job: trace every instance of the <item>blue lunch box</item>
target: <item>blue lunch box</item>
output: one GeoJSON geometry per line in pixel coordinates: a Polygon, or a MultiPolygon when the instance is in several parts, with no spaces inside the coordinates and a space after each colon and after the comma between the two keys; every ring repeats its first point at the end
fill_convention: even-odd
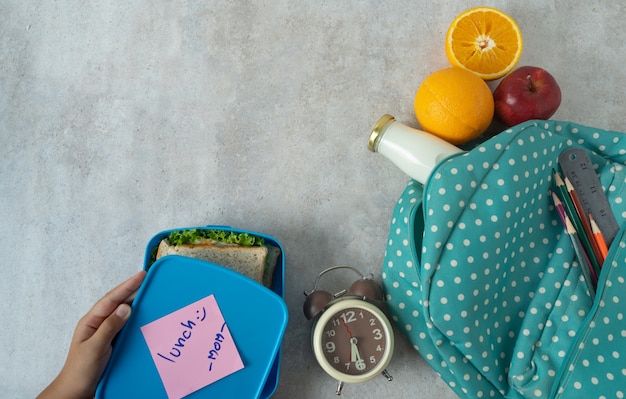
{"type": "Polygon", "coordinates": [[[232,336],[244,365],[242,369],[189,394],[184,398],[195,399],[225,397],[270,398],[278,387],[282,338],[286,328],[288,316],[284,298],[284,251],[280,243],[272,237],[263,234],[220,226],[205,226],[167,230],[157,234],[149,242],[146,248],[143,269],[149,271],[134,301],[131,316],[114,343],[113,351],[96,393],[97,399],[133,397],[167,398],[167,393],[142,332],[141,327],[210,295],[214,295],[232,336]],[[153,251],[171,232],[191,229],[216,229],[251,234],[263,238],[267,244],[280,248],[281,252],[276,265],[271,289],[227,268],[205,261],[174,255],[165,256],[152,264],[153,251]]]}

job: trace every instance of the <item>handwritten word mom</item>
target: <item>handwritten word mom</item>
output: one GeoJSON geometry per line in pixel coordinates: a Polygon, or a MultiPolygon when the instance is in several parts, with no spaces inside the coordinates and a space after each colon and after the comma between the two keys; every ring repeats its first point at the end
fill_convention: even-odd
{"type": "MultiPolygon", "coordinates": [[[[221,345],[224,341],[225,338],[223,334],[224,330],[226,326],[226,323],[224,322],[221,328],[219,333],[216,334],[213,344],[213,348],[209,352],[208,358],[212,360],[216,360],[218,356],[222,346],[221,345]]],[[[212,371],[212,367],[213,363],[212,361],[209,365],[209,371],[212,371]]]]}
{"type": "MultiPolygon", "coordinates": [[[[184,327],[176,341],[169,352],[170,357],[157,352],[157,355],[166,360],[170,362],[175,363],[176,361],[172,358],[178,358],[183,354],[182,350],[185,346],[186,342],[191,339],[192,335],[193,328],[196,326],[196,322],[189,320],[186,322],[180,322],[180,326],[184,327]]],[[[206,310],[203,306],[202,311],[196,309],[196,319],[198,323],[204,321],[206,317],[206,310]]]]}

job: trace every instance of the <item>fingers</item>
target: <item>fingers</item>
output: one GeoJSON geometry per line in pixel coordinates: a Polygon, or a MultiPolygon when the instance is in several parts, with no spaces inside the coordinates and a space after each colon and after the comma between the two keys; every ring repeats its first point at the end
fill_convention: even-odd
{"type": "Polygon", "coordinates": [[[120,304],[129,303],[134,297],[144,279],[146,272],[142,270],[110,291],[94,305],[91,309],[79,322],[76,328],[74,337],[77,341],[81,342],[92,336],[101,325],[116,309],[119,310],[120,304]]]}
{"type": "Polygon", "coordinates": [[[107,315],[111,314],[118,304],[128,301],[131,297],[133,298],[142,283],[146,273],[145,271],[140,271],[110,291],[99,301],[95,304],[91,311],[97,314],[107,315]]]}
{"type": "Polygon", "coordinates": [[[92,345],[96,348],[104,348],[109,347],[113,339],[122,328],[130,316],[131,308],[128,304],[123,303],[118,306],[112,314],[105,319],[90,339],[92,345]]]}

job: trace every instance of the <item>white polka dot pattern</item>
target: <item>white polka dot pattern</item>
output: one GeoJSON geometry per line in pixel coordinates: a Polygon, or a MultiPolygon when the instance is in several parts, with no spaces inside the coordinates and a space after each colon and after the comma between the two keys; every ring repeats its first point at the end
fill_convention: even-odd
{"type": "Polygon", "coordinates": [[[626,301],[626,254],[622,230],[611,246],[595,299],[590,297],[569,240],[550,202],[551,168],[558,168],[557,157],[566,149],[575,146],[587,148],[619,223],[623,225],[626,218],[626,205],[622,200],[625,185],[626,137],[622,133],[599,130],[571,123],[551,121],[530,121],[503,132],[469,152],[450,158],[439,165],[425,186],[411,180],[399,200],[393,214],[383,268],[383,285],[393,319],[423,357],[461,397],[498,398],[597,397],[600,392],[607,397],[623,397],[626,390],[626,324],[621,307],[626,301]]]}

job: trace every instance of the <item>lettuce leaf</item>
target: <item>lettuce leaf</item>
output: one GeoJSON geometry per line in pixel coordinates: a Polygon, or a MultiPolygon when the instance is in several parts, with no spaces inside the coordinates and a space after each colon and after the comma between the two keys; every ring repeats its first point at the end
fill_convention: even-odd
{"type": "Polygon", "coordinates": [[[261,246],[265,245],[264,239],[261,237],[246,233],[239,233],[230,231],[215,229],[191,229],[175,231],[170,233],[168,239],[171,245],[179,245],[192,244],[202,239],[210,239],[219,242],[229,244],[236,244],[244,246],[261,246]]]}
{"type": "MultiPolygon", "coordinates": [[[[246,233],[239,233],[217,229],[190,229],[174,231],[169,234],[168,239],[171,245],[177,245],[192,244],[202,239],[210,239],[219,242],[229,244],[236,244],[244,246],[265,246],[265,240],[261,237],[246,233]]],[[[148,264],[148,269],[156,260],[158,245],[152,249],[150,260],[148,264]]]]}

